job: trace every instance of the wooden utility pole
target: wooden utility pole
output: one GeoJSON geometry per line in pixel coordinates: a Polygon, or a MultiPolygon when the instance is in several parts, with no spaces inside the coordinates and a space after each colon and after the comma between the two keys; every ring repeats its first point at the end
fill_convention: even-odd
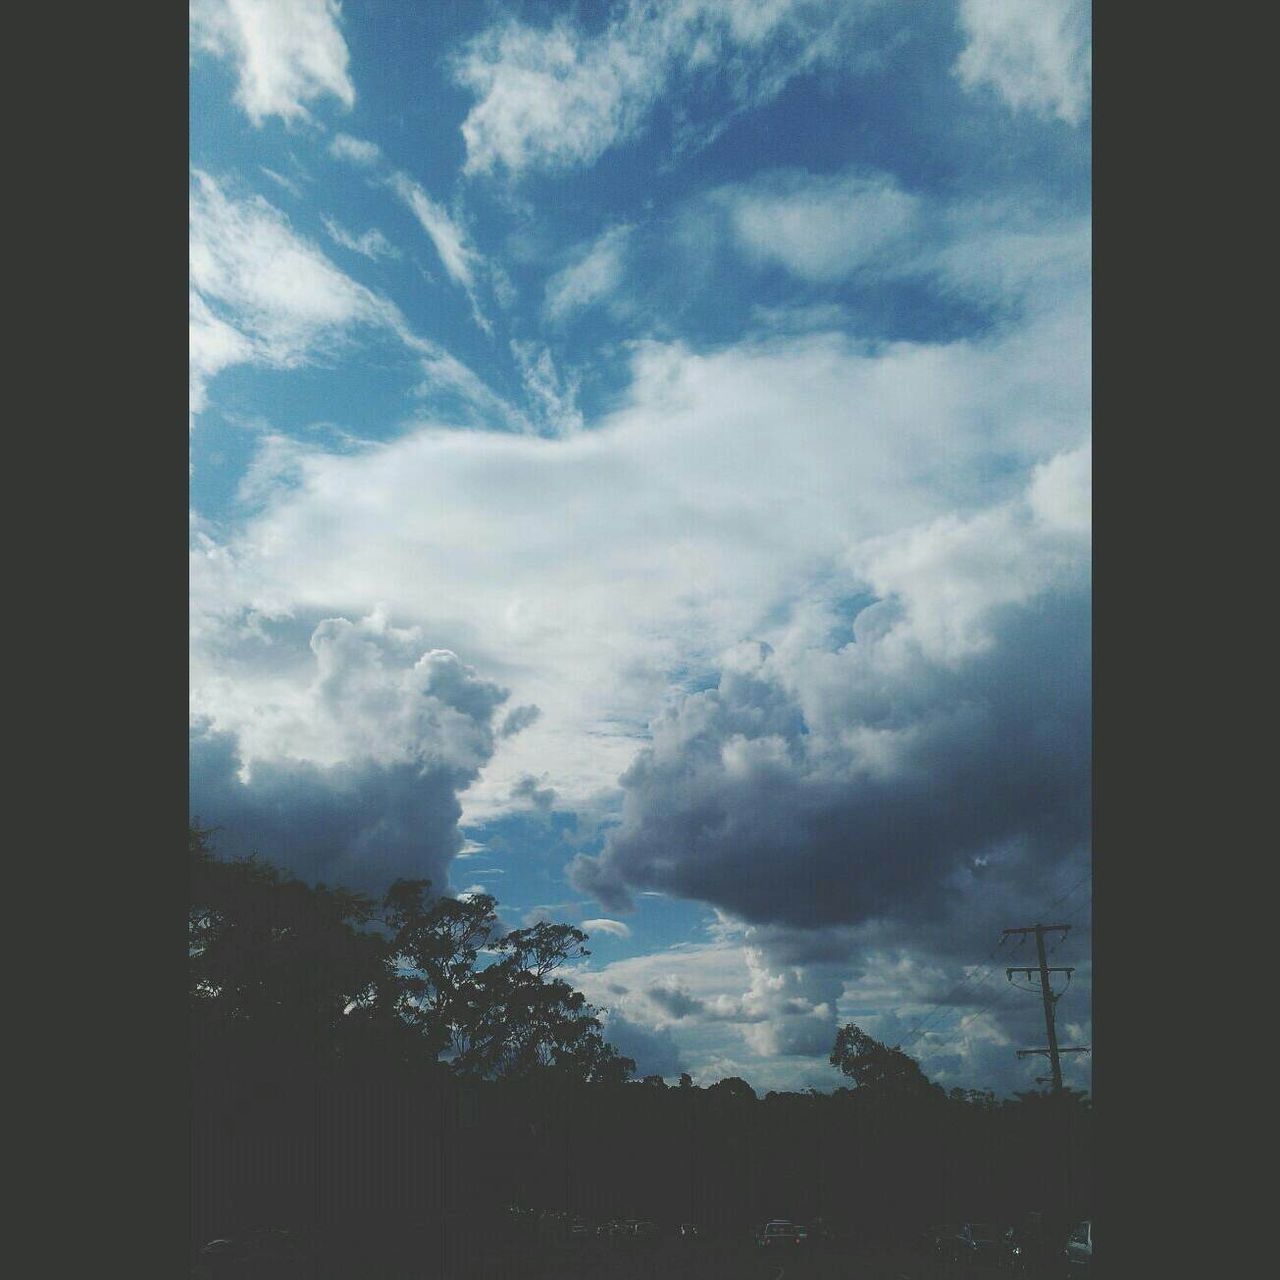
{"type": "Polygon", "coordinates": [[[1074,971],[1074,967],[1048,967],[1044,942],[1046,932],[1060,932],[1065,937],[1071,926],[1065,924],[1048,926],[1037,924],[1029,927],[1010,928],[1003,931],[1003,936],[1035,934],[1039,964],[1034,967],[1010,967],[1006,969],[1007,980],[1012,981],[1013,972],[1022,972],[1028,975],[1039,972],[1046,1025],[1048,1047],[1044,1049],[1025,1049],[1016,1051],[1018,1058],[1043,1053],[1050,1058],[1054,1093],[1062,1090],[1060,1053],[1089,1052],[1087,1047],[1058,1048],[1055,1024],[1055,1006],[1062,993],[1055,994],[1051,988],[1049,974],[1062,971],[1070,976],[1074,971]]]}

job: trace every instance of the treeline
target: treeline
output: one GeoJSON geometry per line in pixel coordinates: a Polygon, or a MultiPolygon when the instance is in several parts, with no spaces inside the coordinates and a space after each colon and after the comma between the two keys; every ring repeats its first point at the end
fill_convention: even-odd
{"type": "Polygon", "coordinates": [[[938,1089],[909,1056],[847,1026],[833,1044],[832,1063],[854,1083],[831,1093],[756,1093],[735,1077],[704,1088],[630,1079],[636,1065],[608,1046],[591,1006],[555,970],[586,952],[586,935],[566,924],[497,933],[492,898],[432,899],[426,882],[397,882],[381,900],[289,879],[258,859],[223,862],[212,856],[207,832],[192,829],[189,849],[192,887],[189,938],[193,1090],[193,1233],[198,1238],[266,1223],[342,1228],[364,1239],[411,1236],[415,1257],[444,1256],[502,1228],[508,1206],[569,1211],[595,1221],[628,1216],[734,1233],[773,1215],[826,1224],[870,1244],[902,1238],[932,1223],[965,1217],[1011,1219],[1033,1210],[1062,1223],[1088,1214],[1091,1108],[1081,1094],[1025,1094],[1001,1103],[989,1093],[938,1089]]]}

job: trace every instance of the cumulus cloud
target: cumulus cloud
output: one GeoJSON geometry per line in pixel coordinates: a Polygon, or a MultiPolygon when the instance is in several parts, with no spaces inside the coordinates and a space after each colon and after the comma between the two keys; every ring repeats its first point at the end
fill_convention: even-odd
{"type": "Polygon", "coordinates": [[[869,541],[850,556],[876,602],[857,613],[849,642],[833,650],[792,635],[785,650],[744,643],[726,654],[716,686],[681,698],[654,725],[654,739],[624,776],[622,820],[599,857],[578,856],[572,881],[614,911],[629,905],[632,888],[653,888],[715,904],[748,921],[820,926],[890,916],[935,918],[944,913],[954,878],[979,859],[999,862],[1015,880],[1078,853],[1089,837],[1090,679],[1087,511],[1088,469],[1069,454],[1037,473],[1029,494],[964,519],[949,516],[869,541]]]}
{"type": "MultiPolygon", "coordinates": [[[[500,671],[520,702],[541,706],[541,718],[510,739],[466,799],[469,820],[508,809],[520,778],[550,771],[563,804],[595,806],[632,761],[671,686],[672,672],[714,684],[718,653],[752,633],[781,645],[792,619],[823,629],[901,551],[883,545],[874,562],[848,553],[894,531],[925,528],[948,513],[975,514],[994,488],[1011,491],[1033,466],[1073,447],[1088,431],[1088,294],[1084,291],[980,341],[872,346],[835,333],[782,334],[702,352],[677,343],[641,343],[633,347],[631,386],[615,410],[591,429],[551,439],[526,434],[447,431],[433,425],[343,456],[308,446],[296,460],[295,483],[273,495],[226,543],[200,548],[193,563],[192,588],[196,611],[292,608],[331,612],[386,602],[484,670],[500,671]]],[[[749,777],[778,746],[746,733],[726,747],[725,768],[749,777]]],[[[862,633],[891,618],[891,601],[862,618],[862,633]]],[[[782,688],[783,655],[765,668],[767,689],[782,688]]],[[[442,357],[434,372],[444,383],[468,372],[442,357]]],[[[464,383],[458,394],[481,395],[485,388],[464,383]]]]}
{"type": "Polygon", "coordinates": [[[1090,0],[1023,0],[1015,5],[998,0],[960,0],[960,25],[968,40],[955,65],[956,74],[967,89],[990,88],[1014,111],[1024,110],[1047,117],[1055,117],[1070,125],[1078,125],[1088,116],[1091,72],[1090,0]]]}
{"type": "Polygon", "coordinates": [[[824,0],[691,0],[660,6],[629,0],[615,9],[603,31],[589,35],[565,18],[541,28],[507,18],[477,35],[453,61],[454,77],[478,99],[461,126],[467,149],[466,173],[489,173],[501,167],[514,177],[532,170],[561,171],[593,163],[606,149],[636,135],[667,86],[678,78],[688,90],[703,76],[727,90],[737,111],[770,100],[795,76],[840,54],[845,31],[865,7],[824,0]]]}
{"type": "Polygon", "coordinates": [[[602,1034],[622,1055],[635,1060],[635,1076],[659,1075],[665,1078],[676,1076],[685,1070],[685,1060],[669,1031],[648,1029],[630,1021],[620,1013],[610,1012],[603,1017],[602,1034]]]}
{"type": "Polygon", "coordinates": [[[220,828],[219,849],[227,855],[255,850],[301,874],[338,883],[381,886],[396,875],[427,876],[443,888],[450,859],[462,849],[459,796],[495,751],[495,715],[508,694],[502,687],[477,675],[451,652],[427,647],[417,630],[390,626],[384,614],[359,619],[325,618],[306,631],[294,624],[257,621],[208,628],[195,644],[192,661],[191,811],[220,828]]]}
{"type": "Polygon", "coordinates": [[[349,110],[355,103],[355,89],[348,73],[349,53],[340,29],[341,11],[335,0],[292,0],[288,5],[267,0],[192,0],[190,11],[192,48],[233,61],[238,78],[235,100],[257,127],[269,116],[277,115],[287,123],[312,121],[305,104],[324,97],[334,97],[349,110]]]}

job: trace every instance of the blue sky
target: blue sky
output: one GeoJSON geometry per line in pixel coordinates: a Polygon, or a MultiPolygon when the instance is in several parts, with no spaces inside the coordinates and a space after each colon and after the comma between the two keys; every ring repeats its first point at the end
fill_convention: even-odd
{"type": "MultiPolygon", "coordinates": [[[[643,1071],[744,1076],[760,1090],[839,1084],[825,1059],[837,1025],[849,1019],[913,1052],[944,1085],[1028,1088],[1035,1071],[1012,1052],[1043,1041],[1038,999],[1006,989],[999,931],[1059,913],[1077,925],[1055,960],[1079,968],[1060,1010],[1064,1040],[1089,1043],[1090,9],[1074,0],[970,0],[932,5],[791,0],[411,5],[330,0],[196,0],[190,50],[192,807],[231,854],[253,848],[311,877],[378,888],[394,875],[426,875],[452,892],[491,891],[509,924],[550,916],[588,928],[594,955],[574,976],[643,1071]]],[[[1069,1083],[1088,1084],[1087,1056],[1066,1062],[1069,1083]]]]}

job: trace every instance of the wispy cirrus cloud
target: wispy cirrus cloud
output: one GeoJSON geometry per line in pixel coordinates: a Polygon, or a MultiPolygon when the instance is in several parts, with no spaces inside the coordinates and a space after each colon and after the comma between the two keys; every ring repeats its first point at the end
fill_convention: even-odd
{"type": "Polygon", "coordinates": [[[544,312],[550,321],[560,321],[587,307],[614,297],[624,276],[626,244],[633,228],[628,225],[611,227],[588,245],[576,251],[571,262],[551,277],[546,286],[544,312]]]}
{"type": "Polygon", "coordinates": [[[341,10],[335,0],[292,0],[287,5],[268,0],[192,0],[190,7],[192,48],[233,61],[238,77],[235,99],[254,125],[260,126],[268,116],[278,116],[288,124],[313,120],[306,104],[330,96],[348,109],[355,104],[356,92],[348,72],[349,52],[341,30],[341,10]]]}
{"type": "Polygon", "coordinates": [[[639,133],[656,102],[674,80],[689,88],[704,74],[717,79],[728,95],[727,115],[770,100],[795,76],[841,54],[848,31],[870,5],[827,0],[683,0],[680,4],[658,5],[629,0],[614,7],[604,31],[589,35],[567,18],[539,28],[508,17],[474,37],[452,61],[454,79],[478,98],[461,127],[467,150],[465,173],[482,174],[501,169],[515,178],[529,171],[564,171],[593,163],[605,150],[639,133]]]}
{"type": "Polygon", "coordinates": [[[231,194],[215,177],[197,170],[192,173],[189,252],[190,294],[190,403],[195,414],[208,404],[208,383],[218,372],[237,363],[253,363],[280,369],[295,368],[342,353],[362,330],[390,334],[417,360],[423,376],[419,394],[433,404],[439,401],[465,421],[523,431],[533,429],[526,416],[490,388],[476,373],[433,341],[416,336],[395,304],[340,270],[317,245],[296,231],[286,215],[260,196],[231,194]]]}
{"type": "Polygon", "coordinates": [[[372,167],[382,160],[382,150],[376,143],[339,132],[331,140],[328,150],[332,157],[364,167],[372,167]]]}
{"type": "Polygon", "coordinates": [[[325,216],[322,220],[327,232],[335,243],[372,260],[397,258],[401,256],[400,251],[390,243],[379,229],[373,227],[357,236],[344,227],[335,219],[325,216]]]}

